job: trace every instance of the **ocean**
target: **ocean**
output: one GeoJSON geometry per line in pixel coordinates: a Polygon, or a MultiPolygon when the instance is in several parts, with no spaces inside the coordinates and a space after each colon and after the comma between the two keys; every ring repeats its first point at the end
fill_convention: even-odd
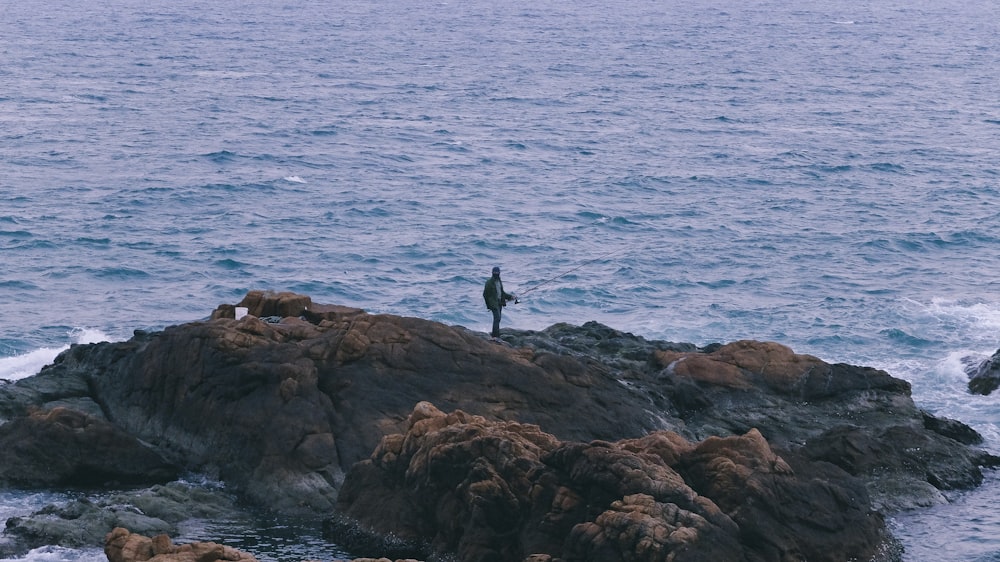
{"type": "MultiPolygon", "coordinates": [[[[984,435],[987,449],[1000,454],[1000,397],[968,395],[962,358],[986,358],[1000,347],[1000,97],[1000,9],[994,0],[877,2],[760,0],[579,2],[220,0],[49,0],[44,5],[0,0],[0,300],[0,380],[29,377],[71,343],[127,339],[134,332],[205,318],[220,303],[237,303],[249,289],[296,291],[321,301],[489,330],[491,318],[480,297],[491,267],[501,266],[506,289],[524,298],[506,309],[503,326],[527,329],[594,320],[644,337],[699,344],[747,339],[776,341],[822,359],[878,367],[911,382],[918,406],[966,422],[984,435]]],[[[893,516],[891,525],[909,560],[1000,561],[1000,477],[992,473],[979,490],[952,494],[946,506],[893,516]]],[[[0,492],[0,520],[36,509],[56,495],[0,492]]],[[[29,553],[26,562],[102,560],[102,552],[49,548],[29,553]]],[[[281,548],[261,546],[256,555],[281,559],[281,548]]]]}

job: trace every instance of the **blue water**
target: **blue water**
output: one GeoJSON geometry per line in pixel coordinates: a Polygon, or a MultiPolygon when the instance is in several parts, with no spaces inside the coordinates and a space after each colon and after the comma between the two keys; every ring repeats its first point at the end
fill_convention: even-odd
{"type": "MultiPolygon", "coordinates": [[[[100,335],[109,339],[204,317],[220,302],[236,302],[251,288],[309,293],[314,300],[489,329],[480,289],[492,265],[502,266],[507,290],[527,294],[503,316],[505,326],[536,329],[558,322],[599,321],[643,336],[702,344],[744,338],[775,340],[824,359],[877,366],[914,383],[914,400],[932,412],[964,420],[986,435],[988,448],[1000,452],[1000,398],[967,396],[959,359],[990,354],[1000,346],[1000,162],[1000,14],[994,0],[851,2],[725,0],[702,2],[412,1],[376,2],[129,0],[30,3],[0,0],[0,245],[2,249],[0,378],[19,378],[67,344],[100,335]]],[[[944,508],[897,516],[892,523],[911,560],[1000,560],[1000,519],[987,508],[1000,500],[1000,482],[992,478],[981,490],[958,495],[944,508]]]]}

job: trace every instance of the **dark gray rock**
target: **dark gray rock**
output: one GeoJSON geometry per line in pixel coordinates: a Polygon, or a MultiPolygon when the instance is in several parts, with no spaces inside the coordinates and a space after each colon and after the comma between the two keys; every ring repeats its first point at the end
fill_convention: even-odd
{"type": "Polygon", "coordinates": [[[102,545],[104,536],[114,527],[124,527],[152,535],[176,533],[175,526],[158,518],[147,516],[130,506],[100,506],[86,499],[81,499],[62,506],[50,505],[28,516],[9,518],[6,524],[5,535],[15,539],[19,549],[25,550],[47,545],[58,545],[66,547],[94,547],[102,545]]]}
{"type": "Polygon", "coordinates": [[[14,542],[7,550],[14,552],[22,552],[45,545],[59,545],[67,547],[102,547],[107,532],[116,527],[124,527],[141,534],[154,535],[165,534],[176,535],[178,523],[193,519],[226,520],[237,518],[242,513],[232,496],[222,490],[176,482],[139,490],[118,492],[95,499],[81,498],[62,505],[49,505],[29,515],[9,518],[3,535],[14,542]]]}
{"type": "Polygon", "coordinates": [[[993,356],[986,360],[979,362],[968,362],[965,370],[970,379],[968,385],[969,391],[976,394],[989,395],[1000,386],[1000,349],[993,356]]]}

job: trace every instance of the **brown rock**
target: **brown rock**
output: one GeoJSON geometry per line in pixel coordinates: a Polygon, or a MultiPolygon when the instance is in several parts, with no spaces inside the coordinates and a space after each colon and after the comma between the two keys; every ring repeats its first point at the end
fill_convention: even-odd
{"type": "Polygon", "coordinates": [[[214,562],[218,561],[233,562],[256,562],[256,558],[249,554],[220,544],[208,542],[199,542],[181,545],[174,545],[167,535],[161,535],[151,538],[131,533],[126,529],[119,527],[112,530],[105,538],[105,554],[110,562],[214,562]]]}
{"type": "Polygon", "coordinates": [[[795,354],[790,348],[774,342],[762,342],[743,340],[724,345],[711,355],[717,360],[734,365],[745,371],[758,375],[770,386],[776,390],[788,392],[795,388],[803,378],[825,364],[814,356],[795,354]]]}
{"type": "Polygon", "coordinates": [[[750,377],[737,366],[707,355],[694,353],[657,352],[657,357],[669,373],[677,377],[690,379],[700,383],[722,386],[735,389],[746,389],[753,386],[750,377]]]}
{"type": "Polygon", "coordinates": [[[430,546],[431,551],[453,554],[463,560],[519,561],[524,559],[709,561],[805,559],[823,561],[872,558],[886,537],[883,519],[868,512],[864,486],[842,471],[826,471],[820,479],[806,470],[801,477],[784,459],[773,452],[759,432],[694,444],[669,431],[619,442],[563,443],[532,425],[491,421],[459,411],[446,414],[423,402],[411,414],[406,434],[386,437],[368,461],[357,464],[347,476],[338,506],[365,527],[430,546]]]}
{"type": "Polygon", "coordinates": [[[272,316],[283,317],[297,317],[310,308],[312,304],[311,298],[305,295],[288,292],[250,291],[237,306],[248,308],[248,315],[259,317],[268,317],[272,316]]]}
{"type": "Polygon", "coordinates": [[[154,556],[153,541],[147,537],[131,533],[126,529],[119,527],[112,530],[105,538],[105,552],[109,562],[139,562],[148,560],[154,556]]]}
{"type": "Polygon", "coordinates": [[[801,385],[804,379],[818,370],[826,372],[826,364],[814,356],[796,354],[790,349],[778,343],[743,340],[724,345],[708,354],[698,352],[692,353],[661,351],[655,354],[656,361],[676,375],[705,383],[739,389],[745,389],[753,386],[756,377],[775,390],[783,392],[791,392],[801,385]]]}
{"type": "Polygon", "coordinates": [[[881,516],[873,512],[863,483],[829,466],[802,462],[796,457],[796,468],[772,451],[758,431],[752,430],[743,436],[707,439],[681,460],[678,467],[694,489],[710,498],[738,524],[744,537],[754,536],[755,553],[765,560],[800,559],[814,561],[869,560],[888,537],[881,516]]]}

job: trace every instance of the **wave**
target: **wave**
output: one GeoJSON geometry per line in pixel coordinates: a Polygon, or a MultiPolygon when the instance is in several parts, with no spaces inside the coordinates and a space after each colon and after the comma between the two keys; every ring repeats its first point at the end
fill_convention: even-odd
{"type": "MultiPolygon", "coordinates": [[[[70,345],[58,347],[44,347],[23,354],[10,357],[0,358],[0,380],[15,381],[35,375],[45,366],[51,364],[60,353],[69,349],[70,345]]],[[[76,328],[69,333],[75,344],[86,344],[111,341],[111,338],[101,331],[93,328],[76,328]]]]}
{"type": "Polygon", "coordinates": [[[77,550],[58,546],[44,546],[32,550],[21,556],[12,558],[5,558],[2,562],[103,562],[107,560],[103,550],[95,548],[77,550]]]}
{"type": "Polygon", "coordinates": [[[215,163],[222,163],[234,161],[238,156],[236,153],[226,150],[219,151],[205,154],[201,155],[215,163]]]}
{"type": "Polygon", "coordinates": [[[879,334],[884,336],[890,340],[897,344],[918,348],[925,348],[930,347],[938,342],[910,334],[903,330],[898,328],[888,328],[880,331],[879,334]]]}
{"type": "Polygon", "coordinates": [[[93,273],[96,277],[104,279],[128,279],[142,277],[149,277],[149,273],[144,270],[121,266],[123,267],[107,267],[96,270],[93,273]]]}
{"type": "Polygon", "coordinates": [[[920,303],[910,300],[911,304],[922,308],[925,314],[935,319],[943,325],[953,329],[959,326],[963,328],[963,333],[992,335],[1000,331],[1000,303],[981,300],[972,301],[968,300],[957,300],[939,297],[933,299],[928,303],[920,303]]]}
{"type": "Polygon", "coordinates": [[[5,280],[0,282],[0,289],[10,289],[33,290],[37,290],[39,287],[35,284],[27,281],[17,280],[5,280]]]}

